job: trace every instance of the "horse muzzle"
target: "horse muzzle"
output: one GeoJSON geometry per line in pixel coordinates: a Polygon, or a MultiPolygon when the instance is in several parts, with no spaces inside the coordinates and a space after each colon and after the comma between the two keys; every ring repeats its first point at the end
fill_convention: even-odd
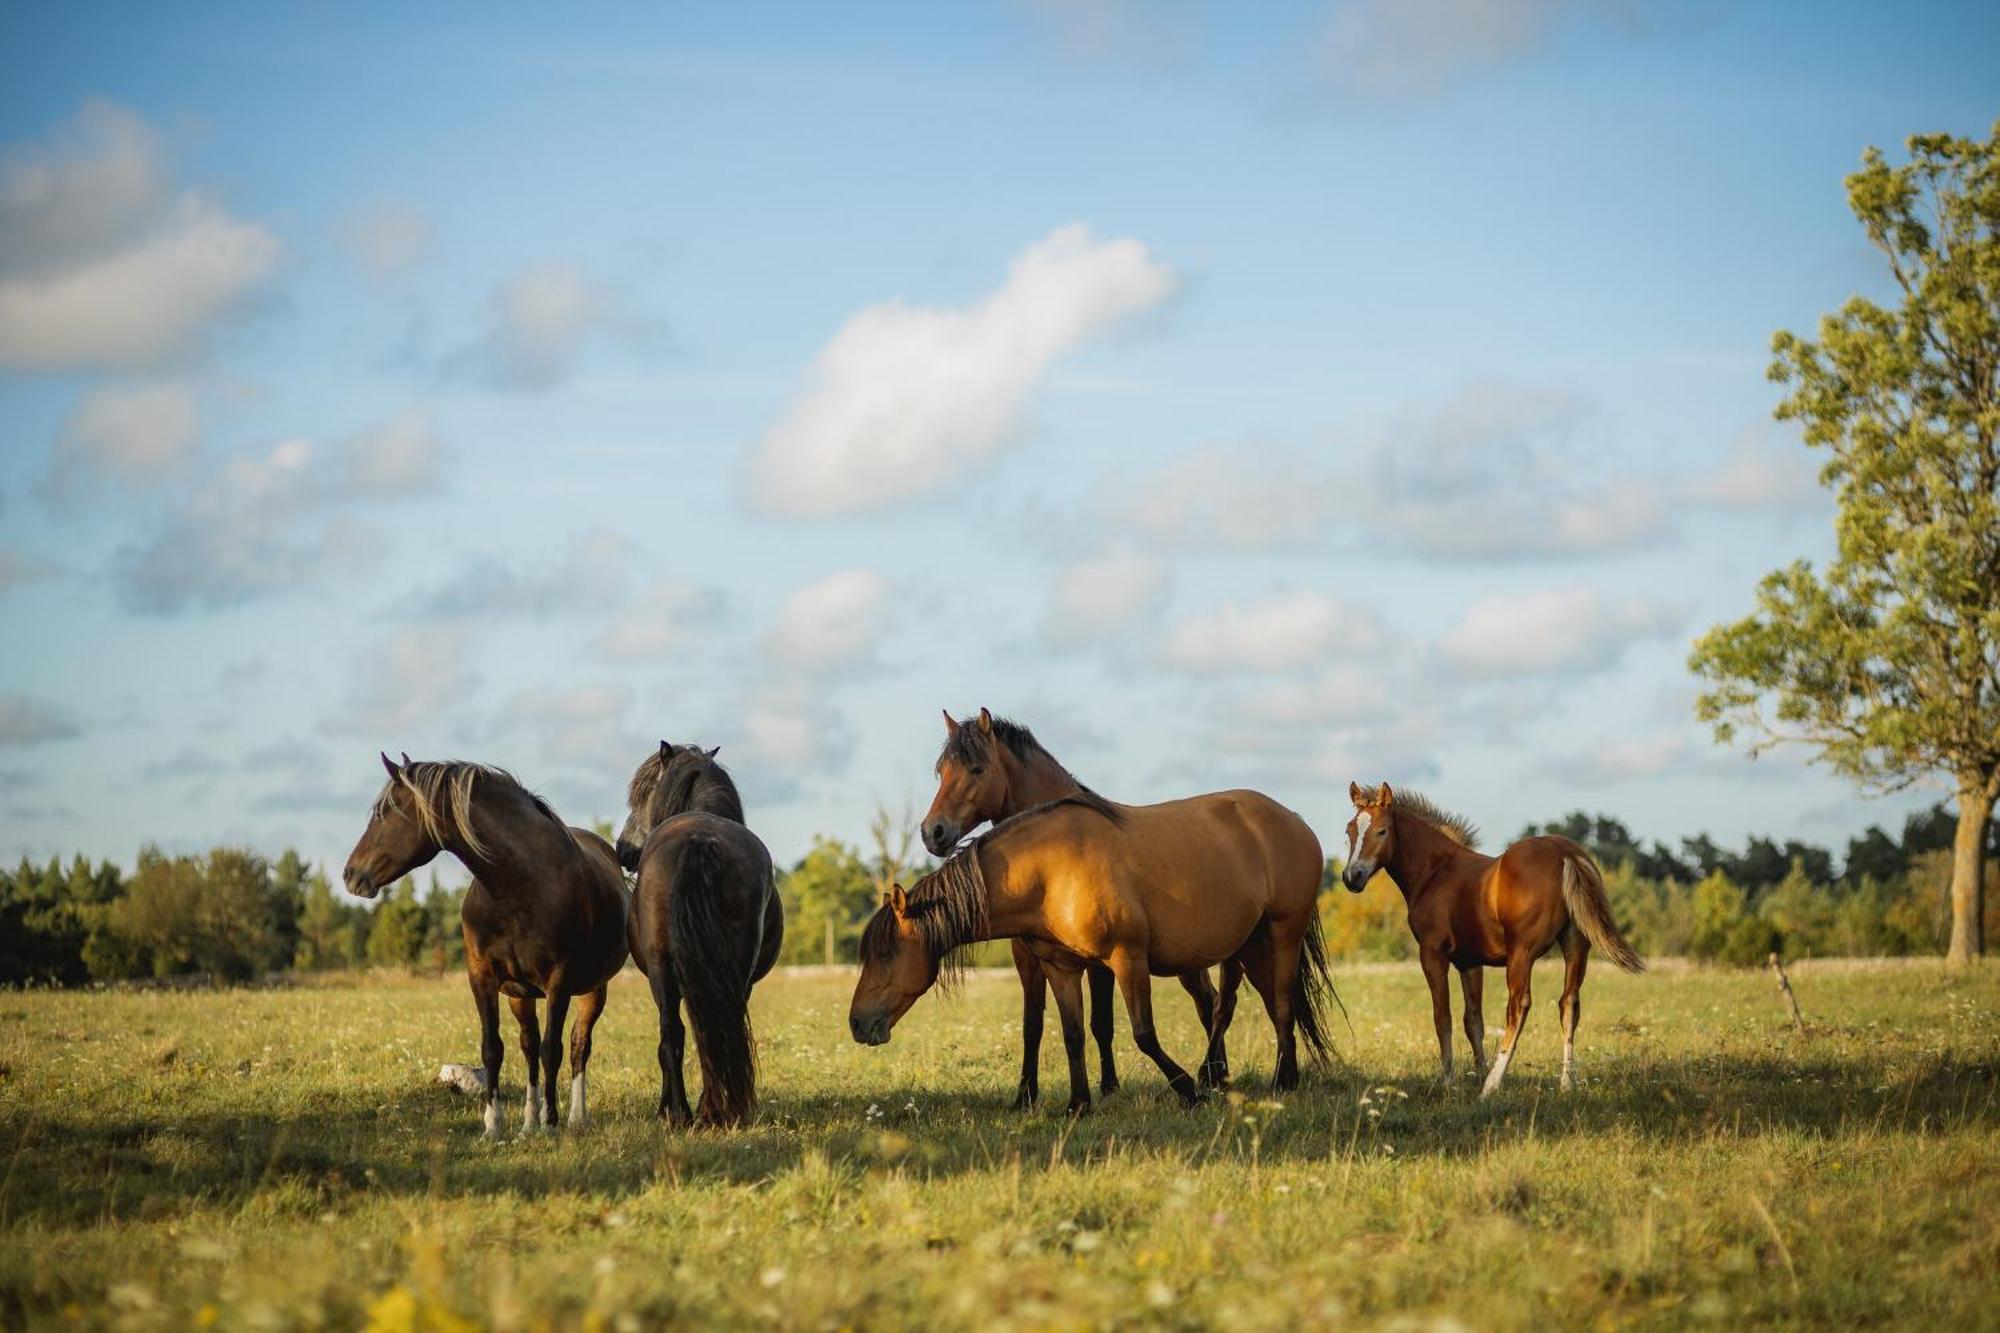
{"type": "Polygon", "coordinates": [[[922,829],[922,840],[926,848],[932,855],[942,857],[948,855],[954,848],[960,837],[960,830],[955,826],[939,819],[928,824],[922,829]]]}
{"type": "Polygon", "coordinates": [[[886,1015],[866,1019],[850,1016],[850,1027],[854,1040],[862,1045],[877,1046],[887,1044],[890,1038],[890,1022],[886,1015]]]}
{"type": "Polygon", "coordinates": [[[615,844],[615,855],[620,866],[627,871],[636,872],[641,858],[641,847],[622,838],[615,844]]]}
{"type": "Polygon", "coordinates": [[[1344,868],[1342,878],[1345,887],[1352,893],[1359,893],[1363,891],[1376,871],[1376,867],[1361,863],[1354,863],[1344,868]]]}
{"type": "Polygon", "coordinates": [[[356,896],[369,899],[375,898],[379,891],[379,886],[370,872],[350,866],[344,870],[343,879],[347,891],[356,896]]]}

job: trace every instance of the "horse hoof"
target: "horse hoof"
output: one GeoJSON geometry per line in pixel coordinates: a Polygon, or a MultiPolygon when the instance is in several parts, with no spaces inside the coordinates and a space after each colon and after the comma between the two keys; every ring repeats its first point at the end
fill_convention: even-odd
{"type": "Polygon", "coordinates": [[[1121,1085],[1119,1079],[1114,1075],[1107,1075],[1100,1081],[1100,1096],[1108,1096],[1117,1091],[1121,1085]]]}
{"type": "Polygon", "coordinates": [[[1065,1109],[1065,1115],[1069,1117],[1080,1117],[1091,1113],[1092,1105],[1088,1099],[1070,1101],[1065,1109]]]}

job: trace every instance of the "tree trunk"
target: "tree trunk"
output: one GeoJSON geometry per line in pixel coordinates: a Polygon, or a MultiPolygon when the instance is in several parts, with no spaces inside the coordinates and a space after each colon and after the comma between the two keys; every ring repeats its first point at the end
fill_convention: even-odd
{"type": "Polygon", "coordinates": [[[1976,778],[1962,779],[1957,798],[1958,820],[1954,844],[1952,884],[1952,930],[1946,958],[1949,964],[1964,964],[1984,954],[1984,863],[1988,823],[1994,802],[1983,781],[1976,778]]]}

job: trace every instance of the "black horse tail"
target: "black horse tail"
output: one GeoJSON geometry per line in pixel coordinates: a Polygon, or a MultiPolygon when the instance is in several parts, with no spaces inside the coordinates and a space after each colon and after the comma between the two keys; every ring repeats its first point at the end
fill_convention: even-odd
{"type": "Polygon", "coordinates": [[[1347,1013],[1336,991],[1327,965],[1321,920],[1316,909],[1302,941],[1300,958],[1293,989],[1292,1006],[1295,1029],[1309,1050],[1315,1063],[1324,1066],[1334,1054],[1324,1029],[1326,1003],[1329,998],[1338,1006],[1344,1019],[1347,1013]]]}
{"type": "Polygon", "coordinates": [[[694,1031],[704,1084],[697,1116],[712,1125],[737,1125],[746,1120],[754,1106],[754,1051],[748,1008],[749,977],[757,950],[753,942],[747,953],[722,908],[730,888],[731,859],[713,836],[697,832],[688,838],[679,855],[673,881],[669,914],[671,965],[694,1031]]]}

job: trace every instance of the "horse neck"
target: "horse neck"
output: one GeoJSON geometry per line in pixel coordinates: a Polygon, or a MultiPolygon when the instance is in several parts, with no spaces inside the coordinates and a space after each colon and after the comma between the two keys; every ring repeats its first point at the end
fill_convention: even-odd
{"type": "Polygon", "coordinates": [[[996,840],[990,835],[975,848],[986,901],[986,928],[980,939],[993,939],[1034,936],[1043,924],[1044,897],[1039,876],[1025,872],[1032,849],[1016,846],[1010,849],[1005,843],[1018,841],[1019,830],[1008,830],[1011,836],[996,840]]]}
{"type": "Polygon", "coordinates": [[[448,826],[443,846],[461,860],[488,891],[501,898],[518,889],[534,890],[545,885],[549,870],[580,854],[568,829],[542,812],[522,793],[514,790],[496,794],[484,783],[476,784],[467,812],[484,850],[475,852],[455,822],[448,826]]]}
{"type": "Polygon", "coordinates": [[[1048,752],[1036,746],[1026,759],[1016,755],[1004,745],[999,745],[1001,760],[1007,771],[1008,793],[1005,807],[998,817],[1004,819],[1039,805],[1071,795],[1081,790],[1081,785],[1069,771],[1048,752]]]}
{"type": "Polygon", "coordinates": [[[1475,854],[1422,819],[1406,815],[1396,820],[1395,850],[1384,866],[1407,900],[1412,902],[1444,868],[1457,859],[1475,854]]]}

